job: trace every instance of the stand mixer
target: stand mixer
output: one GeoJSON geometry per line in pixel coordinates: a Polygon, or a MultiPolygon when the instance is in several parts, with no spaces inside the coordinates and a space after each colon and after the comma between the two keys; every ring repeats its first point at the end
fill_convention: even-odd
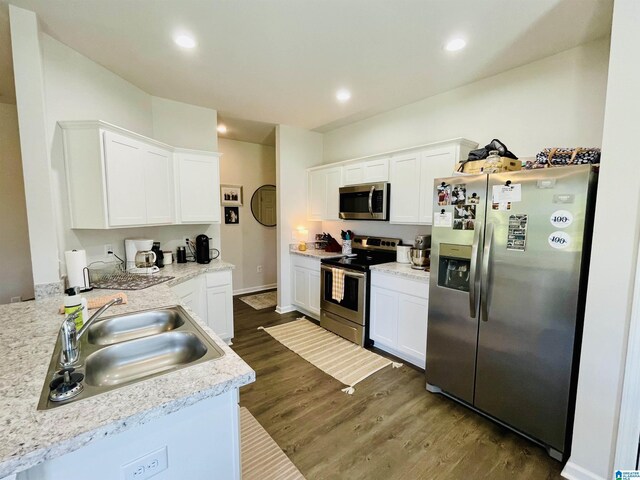
{"type": "Polygon", "coordinates": [[[156,255],[152,250],[153,244],[153,240],[147,239],[125,239],[126,269],[128,273],[143,274],[152,274],[159,271],[159,268],[155,265],[156,255]]]}
{"type": "Polygon", "coordinates": [[[410,252],[411,268],[418,270],[425,270],[430,266],[430,262],[429,258],[430,254],[431,235],[417,235],[415,241],[415,245],[411,248],[410,252]]]}

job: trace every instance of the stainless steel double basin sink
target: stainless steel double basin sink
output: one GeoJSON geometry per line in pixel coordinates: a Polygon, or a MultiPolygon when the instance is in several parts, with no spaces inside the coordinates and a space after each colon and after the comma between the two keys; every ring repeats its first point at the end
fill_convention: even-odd
{"type": "Polygon", "coordinates": [[[223,356],[224,352],[212,341],[181,306],[168,307],[119,315],[97,320],[80,340],[80,358],[74,372],[84,374],[82,391],[76,397],[60,402],[54,402],[49,399],[50,382],[59,376],[60,344],[58,339],[51,361],[38,406],[38,410],[45,410],[86,398],[127,385],[223,356]]]}

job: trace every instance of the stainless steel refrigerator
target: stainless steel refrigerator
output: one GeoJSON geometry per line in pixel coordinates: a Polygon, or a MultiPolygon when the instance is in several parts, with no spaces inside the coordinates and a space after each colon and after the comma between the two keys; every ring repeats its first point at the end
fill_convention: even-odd
{"type": "Polygon", "coordinates": [[[426,371],[427,390],[448,395],[546,447],[551,456],[560,459],[568,453],[580,345],[597,175],[595,167],[584,165],[482,175],[450,177],[436,180],[434,191],[434,220],[432,236],[426,371]]]}

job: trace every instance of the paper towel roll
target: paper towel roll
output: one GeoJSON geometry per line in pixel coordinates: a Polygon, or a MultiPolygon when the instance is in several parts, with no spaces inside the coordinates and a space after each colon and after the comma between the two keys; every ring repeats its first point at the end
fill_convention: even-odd
{"type": "Polygon", "coordinates": [[[67,271],[68,287],[79,287],[83,289],[89,286],[89,284],[86,271],[84,270],[87,266],[86,255],[86,250],[74,250],[70,251],[65,251],[65,259],[67,271]]]}

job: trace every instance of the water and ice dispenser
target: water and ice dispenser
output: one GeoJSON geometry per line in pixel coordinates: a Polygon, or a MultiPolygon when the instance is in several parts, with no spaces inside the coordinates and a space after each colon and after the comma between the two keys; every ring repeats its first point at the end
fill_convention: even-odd
{"type": "Polygon", "coordinates": [[[461,245],[440,243],[439,249],[438,286],[467,292],[469,291],[471,254],[472,248],[470,245],[461,245]]]}

